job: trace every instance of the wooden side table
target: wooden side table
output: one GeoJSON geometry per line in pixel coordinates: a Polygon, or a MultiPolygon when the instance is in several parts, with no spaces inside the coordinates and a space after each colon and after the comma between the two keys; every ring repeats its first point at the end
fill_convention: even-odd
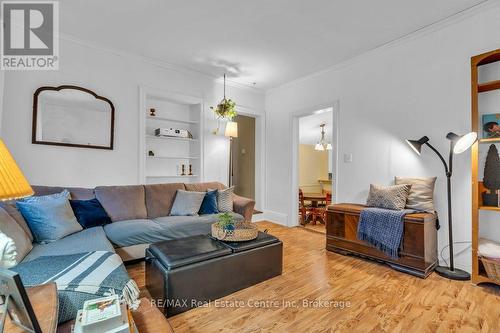
{"type": "MultiPolygon", "coordinates": [[[[139,308],[135,311],[132,312],[132,315],[137,327],[139,333],[173,333],[174,331],[161,311],[153,305],[149,299],[145,298],[141,298],[141,302],[139,308]]],[[[71,333],[71,327],[74,323],[74,321],[64,323],[57,328],[57,333],[71,333]]]]}
{"type": "Polygon", "coordinates": [[[139,333],[151,333],[155,332],[168,333],[172,333],[174,332],[163,313],[154,305],[153,305],[149,299],[145,298],[141,298],[141,303],[138,310],[132,313],[134,320],[138,329],[139,333]]]}
{"type": "MultiPolygon", "coordinates": [[[[50,283],[29,288],[27,288],[27,293],[35,314],[43,333],[55,333],[57,328],[58,314],[58,306],[59,308],[56,284],[54,283],[50,283]]],[[[12,333],[24,333],[24,330],[12,324],[8,318],[6,322],[5,332],[12,333]]]]}

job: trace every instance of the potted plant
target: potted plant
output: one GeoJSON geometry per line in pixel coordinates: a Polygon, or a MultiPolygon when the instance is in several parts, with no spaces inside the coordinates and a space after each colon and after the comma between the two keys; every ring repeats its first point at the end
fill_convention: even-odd
{"type": "Polygon", "coordinates": [[[237,115],[236,110],[236,103],[230,99],[225,97],[224,97],[222,101],[215,107],[210,107],[215,113],[218,117],[218,118],[227,119],[231,120],[231,119],[237,115]]]}
{"type": "Polygon", "coordinates": [[[223,119],[230,121],[237,115],[236,108],[236,103],[232,100],[230,98],[226,98],[226,76],[224,73],[224,93],[223,98],[218,105],[214,107],[212,106],[209,108],[214,111],[214,112],[217,117],[217,127],[212,133],[216,136],[219,132],[220,124],[220,120],[223,119]]]}
{"type": "Polygon", "coordinates": [[[227,213],[222,213],[218,215],[218,226],[224,230],[230,232],[234,231],[235,227],[234,223],[234,219],[233,216],[226,212],[227,213]]]}
{"type": "Polygon", "coordinates": [[[482,192],[483,206],[498,206],[498,191],[500,188],[500,158],[496,147],[493,143],[489,148],[487,155],[484,169],[484,173],[483,184],[490,192],[482,192]]]}

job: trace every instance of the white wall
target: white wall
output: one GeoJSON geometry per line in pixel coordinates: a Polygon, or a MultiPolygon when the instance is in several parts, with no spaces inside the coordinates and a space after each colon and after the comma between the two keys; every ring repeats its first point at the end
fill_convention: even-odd
{"type": "Polygon", "coordinates": [[[1,136],[2,132],[2,126],[3,104],[4,85],[5,71],[1,71],[0,69],[0,137],[3,137],[1,136]]]}
{"type": "MultiPolygon", "coordinates": [[[[291,128],[290,113],[340,99],[340,113],[338,192],[337,202],[365,202],[370,183],[390,184],[395,176],[438,176],[435,199],[443,226],[439,232],[439,250],[447,244],[445,176],[442,165],[438,158],[427,148],[420,158],[411,152],[404,142],[404,138],[416,138],[427,135],[439,150],[447,155],[448,143],[445,136],[448,131],[463,133],[470,130],[470,57],[500,47],[500,7],[497,2],[436,25],[419,33],[368,53],[328,70],[306,77],[269,91],[266,96],[267,156],[267,208],[276,215],[289,217],[293,206],[290,200],[291,183],[290,168],[284,166],[285,161],[291,162],[291,128]],[[353,163],[344,163],[342,156],[347,153],[353,153],[353,163]]],[[[456,156],[453,184],[454,222],[455,241],[469,241],[471,236],[471,206],[470,153],[456,156]]],[[[456,257],[457,265],[470,270],[470,250],[456,257]]],[[[458,245],[456,251],[462,250],[465,245],[458,245]]]]}
{"type": "Polygon", "coordinates": [[[298,182],[299,188],[303,190],[306,193],[321,193],[322,187],[318,180],[323,180],[328,179],[329,151],[326,150],[322,151],[315,151],[315,145],[307,144],[299,144],[298,153],[298,182]]]}
{"type": "MultiPolygon", "coordinates": [[[[175,69],[170,69],[134,56],[74,41],[64,39],[60,40],[60,71],[10,71],[5,73],[4,111],[2,124],[4,140],[27,177],[32,184],[79,186],[90,186],[110,184],[133,184],[138,182],[139,85],[148,86],[160,91],[172,91],[204,98],[206,123],[205,134],[205,179],[227,182],[228,152],[228,139],[222,136],[214,136],[209,132],[216,126],[210,108],[220,100],[222,92],[222,86],[206,76],[175,69]],[[115,149],[111,151],[38,145],[31,144],[31,129],[33,94],[38,87],[45,85],[57,86],[62,84],[73,84],[83,86],[109,98],[115,104],[115,149]]],[[[264,94],[251,89],[228,87],[227,94],[248,112],[262,113],[264,109],[264,94]]]]}

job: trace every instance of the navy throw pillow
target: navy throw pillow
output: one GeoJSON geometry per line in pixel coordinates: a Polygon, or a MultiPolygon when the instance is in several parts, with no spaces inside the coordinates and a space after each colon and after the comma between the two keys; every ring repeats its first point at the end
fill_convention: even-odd
{"type": "Polygon", "coordinates": [[[98,200],[95,198],[90,200],[70,200],[70,203],[79,224],[85,229],[93,227],[100,226],[111,223],[111,219],[110,218],[98,200]]]}
{"type": "Polygon", "coordinates": [[[204,198],[200,208],[199,213],[200,215],[207,214],[218,214],[219,212],[217,206],[217,194],[218,190],[214,190],[210,191],[207,191],[204,198]]]}

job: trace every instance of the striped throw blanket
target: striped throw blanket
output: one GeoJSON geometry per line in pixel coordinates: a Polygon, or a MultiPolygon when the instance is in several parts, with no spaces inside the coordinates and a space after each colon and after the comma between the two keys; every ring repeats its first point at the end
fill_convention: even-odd
{"type": "Polygon", "coordinates": [[[369,243],[389,256],[393,258],[398,258],[398,251],[402,240],[404,228],[404,218],[406,214],[409,214],[415,212],[412,210],[393,210],[377,208],[365,208],[360,215],[360,220],[358,225],[357,236],[358,240],[363,240],[369,243]]]}
{"type": "Polygon", "coordinates": [[[59,323],[76,318],[77,310],[82,309],[84,301],[114,294],[121,295],[128,305],[133,309],[137,308],[139,304],[139,290],[134,280],[130,279],[120,257],[113,252],[101,251],[95,251],[72,255],[50,256],[40,257],[32,261],[20,264],[11,269],[19,273],[24,285],[28,287],[51,282],[55,282],[57,286],[59,299],[59,323]]]}

